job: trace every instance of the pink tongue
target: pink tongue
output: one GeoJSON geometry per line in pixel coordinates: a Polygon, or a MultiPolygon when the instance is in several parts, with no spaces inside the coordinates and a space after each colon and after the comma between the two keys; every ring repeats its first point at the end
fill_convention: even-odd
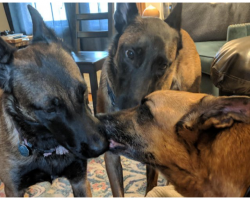
{"type": "Polygon", "coordinates": [[[111,148],[120,147],[118,146],[123,147],[124,147],[124,145],[120,143],[116,142],[113,140],[109,140],[110,142],[109,147],[111,148]]]}

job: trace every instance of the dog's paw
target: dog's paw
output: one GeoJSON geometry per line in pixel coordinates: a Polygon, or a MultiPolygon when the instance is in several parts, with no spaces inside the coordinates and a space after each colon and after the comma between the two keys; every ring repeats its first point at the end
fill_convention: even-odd
{"type": "Polygon", "coordinates": [[[32,185],[36,184],[37,183],[47,181],[51,183],[52,182],[51,177],[49,174],[38,169],[36,169],[24,175],[20,178],[19,190],[25,189],[32,185]]]}

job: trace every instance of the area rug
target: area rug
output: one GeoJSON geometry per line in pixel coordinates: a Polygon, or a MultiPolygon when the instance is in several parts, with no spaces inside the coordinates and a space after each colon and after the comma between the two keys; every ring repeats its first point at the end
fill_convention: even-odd
{"type": "MultiPolygon", "coordinates": [[[[146,170],[145,165],[135,161],[133,161],[122,156],[121,160],[123,168],[124,184],[125,197],[142,197],[145,195],[146,187],[146,176],[145,174],[146,170]]],[[[112,194],[107,174],[105,168],[105,164],[104,160],[103,155],[94,159],[90,159],[88,165],[88,179],[90,183],[93,197],[112,197],[112,194]]],[[[67,180],[62,178],[58,178],[51,186],[48,182],[42,182],[30,187],[25,194],[25,197],[73,197],[71,186],[67,180]]],[[[165,179],[160,175],[158,181],[158,185],[163,186],[166,184],[165,179]]],[[[4,184],[0,182],[0,197],[5,197],[4,190],[4,184]]]]}
{"type": "MultiPolygon", "coordinates": [[[[122,156],[121,157],[121,161],[123,168],[124,187],[125,197],[144,197],[146,189],[146,169],[145,165],[122,156]]],[[[108,178],[105,167],[104,155],[97,158],[88,160],[88,167],[87,171],[93,197],[112,197],[112,194],[108,178]]],[[[73,197],[72,189],[67,179],[63,178],[59,178],[54,181],[52,185],[47,182],[38,183],[30,187],[26,192],[24,196],[27,197],[73,197]]],[[[158,179],[158,186],[162,186],[166,185],[165,179],[160,175],[158,179]]],[[[0,197],[5,197],[4,189],[4,185],[0,180],[0,197]]],[[[90,108],[93,110],[91,102],[90,104],[90,108]]]]}

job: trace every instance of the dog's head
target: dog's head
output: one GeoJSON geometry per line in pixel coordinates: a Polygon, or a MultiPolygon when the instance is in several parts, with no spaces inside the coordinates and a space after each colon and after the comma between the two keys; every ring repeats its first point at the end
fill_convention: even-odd
{"type": "Polygon", "coordinates": [[[144,18],[140,17],[135,3],[118,3],[116,11],[114,15],[115,27],[118,32],[110,49],[110,60],[111,72],[114,78],[109,80],[112,82],[113,91],[116,97],[115,102],[117,109],[123,109],[132,107],[138,105],[142,97],[156,90],[159,90],[163,88],[170,89],[172,82],[173,64],[177,57],[179,51],[182,47],[181,35],[180,31],[181,23],[181,18],[182,4],[178,4],[171,13],[169,17],[164,21],[157,18],[144,18]]]}
{"type": "Polygon", "coordinates": [[[137,107],[111,114],[101,114],[97,117],[105,124],[106,130],[110,139],[110,150],[116,153],[122,154],[136,160],[158,167],[164,167],[165,168],[177,163],[177,159],[183,165],[191,165],[188,160],[190,155],[193,152],[197,151],[197,147],[201,144],[208,148],[208,147],[223,130],[234,127],[236,122],[243,123],[250,123],[250,97],[239,96],[225,97],[215,97],[205,94],[172,91],[168,91],[158,91],[151,94],[142,100],[141,104],[137,107]]]}
{"type": "Polygon", "coordinates": [[[67,48],[51,29],[47,28],[40,14],[33,7],[29,6],[28,8],[30,12],[33,24],[33,40],[31,44],[25,48],[18,50],[9,45],[0,38],[0,85],[4,92],[4,104],[8,113],[10,114],[15,123],[16,127],[25,138],[46,138],[49,140],[41,145],[35,142],[32,144],[41,149],[51,149],[57,142],[82,159],[98,156],[108,148],[108,143],[98,126],[99,121],[92,116],[87,104],[87,87],[77,66],[72,57],[70,52],[67,48]]]}

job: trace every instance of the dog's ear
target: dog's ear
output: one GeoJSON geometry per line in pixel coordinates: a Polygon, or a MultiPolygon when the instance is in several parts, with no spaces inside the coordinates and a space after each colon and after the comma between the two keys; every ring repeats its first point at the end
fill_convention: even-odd
{"type": "Polygon", "coordinates": [[[205,96],[196,106],[177,123],[176,128],[176,132],[189,143],[194,143],[198,138],[200,133],[201,133],[212,128],[220,130],[231,127],[235,122],[250,123],[250,97],[239,96],[225,97],[221,97],[205,96]]]}
{"type": "Polygon", "coordinates": [[[28,5],[28,9],[30,13],[33,25],[33,38],[32,42],[44,42],[48,43],[53,42],[57,42],[58,40],[57,36],[56,35],[53,30],[47,27],[44,22],[42,17],[37,10],[30,5],[28,5]]]}
{"type": "Polygon", "coordinates": [[[138,11],[136,4],[137,3],[117,3],[116,10],[114,15],[114,19],[115,27],[117,31],[117,32],[121,34],[123,32],[127,25],[131,23],[136,17],[139,14],[138,11]]]}
{"type": "Polygon", "coordinates": [[[6,42],[0,37],[0,64],[9,64],[13,59],[13,55],[14,53],[17,49],[13,46],[12,46],[6,42]]]}
{"type": "Polygon", "coordinates": [[[182,3],[177,3],[177,4],[174,8],[172,12],[170,14],[165,20],[166,23],[171,27],[177,30],[178,31],[180,31],[181,27],[181,23],[182,7],[182,3]]]}
{"type": "Polygon", "coordinates": [[[7,92],[10,92],[10,82],[11,70],[11,66],[9,65],[13,60],[13,55],[14,53],[17,49],[6,42],[0,37],[0,88],[7,92]]]}

